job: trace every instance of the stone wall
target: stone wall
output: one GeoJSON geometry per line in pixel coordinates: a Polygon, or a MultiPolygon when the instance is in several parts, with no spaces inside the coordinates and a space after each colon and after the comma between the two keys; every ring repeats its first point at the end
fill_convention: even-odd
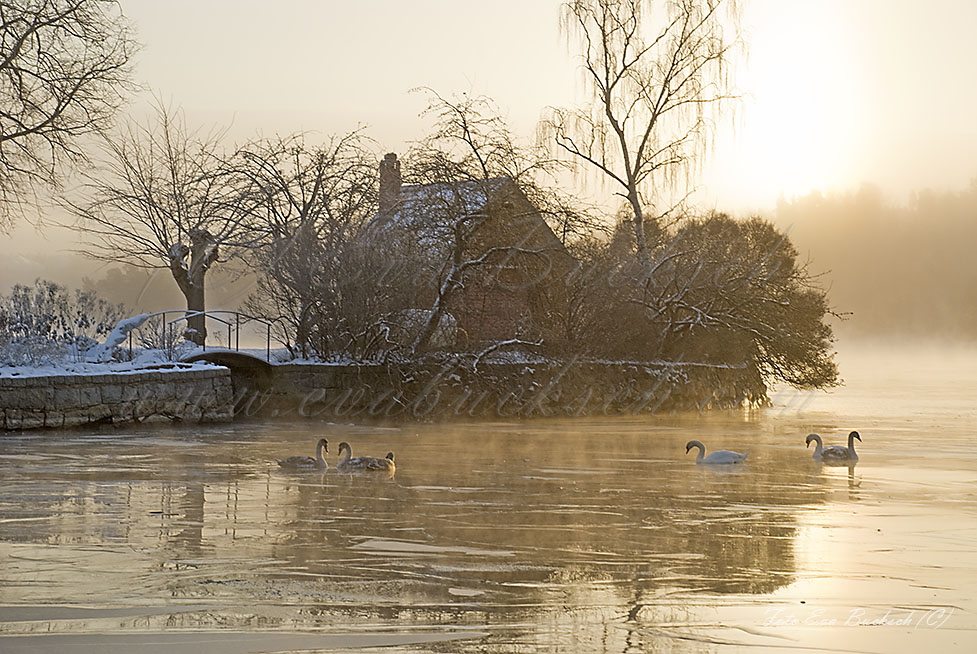
{"type": "Polygon", "coordinates": [[[230,373],[226,367],[189,368],[174,367],[149,371],[27,377],[0,377],[0,427],[10,430],[41,428],[60,428],[107,422],[117,423],[161,419],[200,422],[228,421],[232,419],[234,401],[230,373]]]}
{"type": "Polygon", "coordinates": [[[470,358],[417,366],[284,364],[273,366],[267,386],[239,395],[236,409],[239,414],[254,416],[284,416],[387,421],[450,419],[478,419],[631,415],[703,410],[761,404],[767,400],[760,382],[752,369],[682,364],[651,364],[586,362],[492,363],[473,366],[470,358]]]}
{"type": "Polygon", "coordinates": [[[225,367],[159,369],[155,371],[37,377],[0,377],[0,427],[6,429],[59,428],[107,422],[117,423],[165,420],[196,422],[230,421],[234,416],[290,417],[368,421],[397,421],[634,415],[724,408],[763,403],[766,398],[753,370],[688,364],[651,364],[583,362],[484,363],[474,367],[470,357],[420,365],[364,365],[278,364],[256,377],[240,369],[234,375],[225,367]]]}

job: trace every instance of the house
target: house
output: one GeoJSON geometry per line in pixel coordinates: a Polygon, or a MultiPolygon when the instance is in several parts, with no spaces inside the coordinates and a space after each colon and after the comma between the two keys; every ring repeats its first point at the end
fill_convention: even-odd
{"type": "Polygon", "coordinates": [[[528,340],[553,337],[557,331],[554,317],[560,304],[566,302],[566,284],[575,262],[519,185],[509,177],[439,181],[435,183],[403,185],[397,155],[389,152],[380,164],[380,208],[370,227],[372,232],[385,235],[393,253],[398,251],[432,272],[428,293],[419,296],[418,308],[431,309],[438,286],[453,269],[460,272],[461,285],[448,294],[447,311],[453,316],[462,336],[459,345],[471,346],[513,338],[528,340]]]}

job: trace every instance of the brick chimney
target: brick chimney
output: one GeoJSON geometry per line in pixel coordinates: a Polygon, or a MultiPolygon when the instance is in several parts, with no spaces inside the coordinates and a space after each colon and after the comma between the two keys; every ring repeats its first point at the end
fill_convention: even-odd
{"type": "Polygon", "coordinates": [[[395,153],[387,153],[379,165],[379,214],[388,215],[394,211],[398,205],[402,181],[400,164],[395,153]]]}

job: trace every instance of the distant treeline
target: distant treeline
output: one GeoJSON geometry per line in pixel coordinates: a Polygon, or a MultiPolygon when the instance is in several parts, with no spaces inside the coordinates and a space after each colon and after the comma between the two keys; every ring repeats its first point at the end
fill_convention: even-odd
{"type": "Polygon", "coordinates": [[[925,191],[914,193],[903,207],[888,201],[878,189],[868,185],[853,193],[828,195],[815,192],[808,196],[778,203],[773,221],[789,233],[801,256],[811,258],[811,272],[823,272],[831,303],[837,311],[852,313],[844,324],[836,326],[838,333],[861,337],[890,337],[977,340],[977,177],[966,190],[950,192],[925,191]]]}

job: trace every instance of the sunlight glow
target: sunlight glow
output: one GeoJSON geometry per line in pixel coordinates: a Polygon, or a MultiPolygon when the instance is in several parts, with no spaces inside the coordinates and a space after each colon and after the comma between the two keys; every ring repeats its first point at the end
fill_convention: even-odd
{"type": "Polygon", "coordinates": [[[716,151],[704,172],[705,196],[714,198],[722,208],[760,207],[779,196],[792,197],[820,188],[844,187],[857,177],[857,162],[851,153],[859,148],[859,123],[863,120],[852,39],[849,25],[836,14],[824,11],[818,3],[751,3],[744,18],[749,57],[736,76],[743,97],[734,122],[718,126],[716,151]]]}

